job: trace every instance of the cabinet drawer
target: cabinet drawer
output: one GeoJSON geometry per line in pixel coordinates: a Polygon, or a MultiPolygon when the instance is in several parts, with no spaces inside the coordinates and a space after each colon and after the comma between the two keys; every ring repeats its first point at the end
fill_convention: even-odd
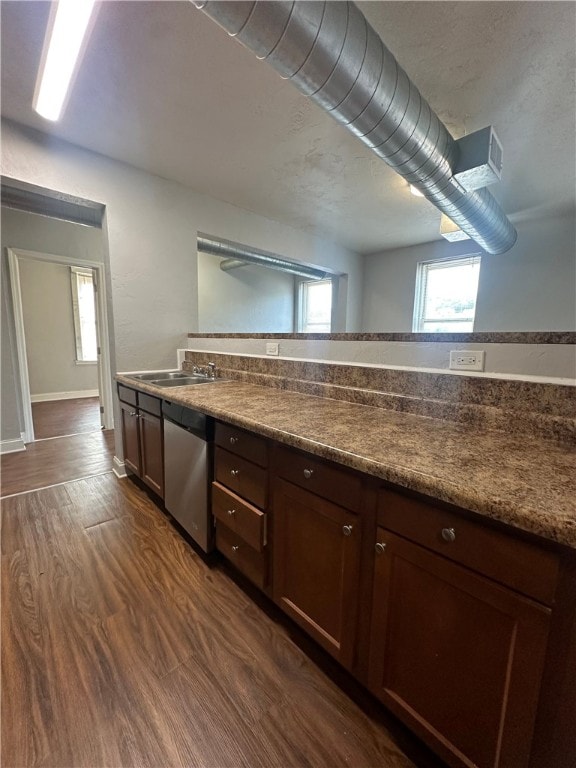
{"type": "Polygon", "coordinates": [[[258,509],[242,500],[241,498],[214,481],[212,485],[212,513],[219,522],[231,530],[257,551],[262,551],[266,543],[266,515],[258,509]]]}
{"type": "Polygon", "coordinates": [[[240,429],[233,426],[217,422],[215,432],[215,443],[223,448],[263,467],[267,467],[268,463],[268,448],[267,441],[263,438],[240,429]]]}
{"type": "Polygon", "coordinates": [[[215,478],[218,482],[234,491],[245,499],[262,508],[266,507],[267,499],[267,471],[252,463],[221,448],[215,447],[215,478]]]}
{"type": "Polygon", "coordinates": [[[333,464],[319,460],[311,456],[281,447],[276,453],[277,472],[279,476],[317,495],[355,512],[360,511],[362,483],[360,478],[333,464]]]}
{"type": "Polygon", "coordinates": [[[161,400],[158,398],[138,391],[138,406],[143,410],[155,416],[161,416],[161,400]]]}
{"type": "Polygon", "coordinates": [[[266,585],[266,555],[255,550],[234,532],[217,521],[216,528],[216,548],[242,573],[260,588],[263,589],[266,585]]]}
{"type": "Polygon", "coordinates": [[[135,406],[137,405],[137,395],[136,391],[125,386],[121,384],[117,385],[118,396],[119,400],[128,404],[135,406]]]}
{"type": "Polygon", "coordinates": [[[400,535],[510,587],[547,605],[553,604],[559,566],[557,555],[537,546],[428,503],[386,490],[381,489],[378,502],[378,524],[400,535]]]}

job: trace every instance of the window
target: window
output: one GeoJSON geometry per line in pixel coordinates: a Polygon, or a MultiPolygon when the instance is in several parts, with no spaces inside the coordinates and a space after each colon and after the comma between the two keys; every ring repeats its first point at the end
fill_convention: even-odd
{"type": "Polygon", "coordinates": [[[76,347],[76,362],[97,362],[97,342],[95,308],[95,297],[94,282],[92,270],[71,267],[72,304],[76,347]]]}
{"type": "Polygon", "coordinates": [[[311,281],[302,281],[299,285],[298,308],[298,332],[307,333],[322,333],[331,331],[332,298],[332,279],[311,281]]]}
{"type": "Polygon", "coordinates": [[[413,331],[433,333],[444,332],[473,332],[480,265],[480,255],[472,255],[464,257],[418,264],[414,310],[413,331]]]}

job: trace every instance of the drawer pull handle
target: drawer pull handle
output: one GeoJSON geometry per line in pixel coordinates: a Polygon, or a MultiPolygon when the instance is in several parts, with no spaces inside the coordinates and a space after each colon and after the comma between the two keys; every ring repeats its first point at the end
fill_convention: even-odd
{"type": "Polygon", "coordinates": [[[304,478],[309,479],[313,476],[314,472],[314,470],[305,468],[303,471],[304,478]]]}
{"type": "Polygon", "coordinates": [[[232,551],[235,552],[237,552],[239,549],[239,545],[233,545],[232,547],[232,551]]]}
{"type": "Polygon", "coordinates": [[[239,470],[237,469],[232,469],[231,471],[231,475],[234,477],[238,476],[239,472],[239,470]]]}
{"type": "Polygon", "coordinates": [[[385,553],[386,545],[386,543],[381,542],[377,542],[375,546],[375,551],[377,555],[381,555],[385,553]]]}
{"type": "Polygon", "coordinates": [[[230,509],[226,511],[229,516],[234,516],[236,512],[236,510],[234,509],[230,509]]]}
{"type": "Polygon", "coordinates": [[[352,534],[353,526],[351,525],[344,525],[342,529],[342,531],[345,536],[349,536],[352,534]]]}
{"type": "Polygon", "coordinates": [[[441,532],[442,539],[446,542],[450,543],[454,542],[456,538],[455,529],[453,528],[443,528],[441,532]]]}
{"type": "Polygon", "coordinates": [[[231,445],[235,445],[238,441],[238,438],[233,436],[232,435],[229,439],[229,441],[231,445]]]}

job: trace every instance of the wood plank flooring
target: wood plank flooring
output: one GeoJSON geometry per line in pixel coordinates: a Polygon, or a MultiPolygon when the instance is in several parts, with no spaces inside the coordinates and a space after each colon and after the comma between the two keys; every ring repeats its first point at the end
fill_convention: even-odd
{"type": "Polygon", "coordinates": [[[112,467],[114,448],[114,430],[100,431],[95,432],[40,441],[28,444],[25,451],[0,455],[0,492],[2,497],[101,473],[110,471],[112,467]]]}
{"type": "Polygon", "coordinates": [[[32,403],[32,411],[35,440],[60,436],[64,436],[101,430],[100,417],[100,402],[98,397],[50,401],[32,403]]]}
{"type": "Polygon", "coordinates": [[[382,720],[362,710],[301,651],[273,610],[263,610],[228,576],[221,564],[209,567],[179,535],[162,512],[130,481],[107,474],[8,499],[2,502],[2,766],[88,767],[113,766],[202,766],[206,768],[336,766],[408,768],[414,764],[400,751],[382,720]]]}

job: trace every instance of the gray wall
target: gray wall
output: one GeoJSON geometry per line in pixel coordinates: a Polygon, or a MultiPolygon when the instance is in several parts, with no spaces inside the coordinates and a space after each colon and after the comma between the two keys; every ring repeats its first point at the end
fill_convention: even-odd
{"type": "MultiPolygon", "coordinates": [[[[197,231],[204,232],[273,252],[280,252],[290,259],[330,266],[349,275],[347,330],[358,330],[361,316],[362,260],[358,255],[336,244],[198,193],[188,188],[4,120],[2,126],[2,173],[7,177],[104,204],[109,265],[108,291],[114,308],[110,330],[113,345],[112,368],[119,371],[172,367],[175,363],[175,350],[186,346],[188,332],[198,330],[198,273],[196,247],[197,231]]],[[[121,456],[121,447],[117,438],[117,453],[121,456]]],[[[18,407],[14,398],[11,407],[18,407]]]]}
{"type": "Polygon", "coordinates": [[[24,428],[20,393],[17,382],[17,369],[16,346],[12,320],[13,314],[11,297],[9,287],[9,275],[6,261],[3,256],[1,263],[2,278],[1,291],[2,300],[1,305],[1,357],[0,440],[19,440],[24,428]]]}
{"type": "Polygon", "coordinates": [[[527,221],[518,225],[518,242],[510,252],[501,256],[483,255],[480,273],[475,328],[480,331],[503,330],[576,330],[576,222],[574,215],[527,221]]]}
{"type": "MultiPolygon", "coordinates": [[[[509,252],[498,256],[482,254],[475,325],[474,331],[501,331],[576,330],[576,259],[575,220],[573,215],[528,220],[517,224],[518,242],[509,252]]],[[[444,240],[390,251],[365,257],[362,330],[366,332],[411,332],[417,263],[421,261],[482,252],[470,241],[450,244],[444,240]]]]}
{"type": "Polygon", "coordinates": [[[249,265],[226,272],[222,271],[219,266],[221,258],[198,252],[198,332],[240,332],[244,333],[269,332],[292,332],[294,312],[294,278],[288,274],[267,268],[249,265]]]}
{"type": "Polygon", "coordinates": [[[76,392],[98,389],[97,363],[76,363],[75,336],[73,317],[70,268],[63,265],[22,258],[19,265],[30,391],[33,399],[35,395],[54,394],[56,400],[59,393],[76,392]]]}

